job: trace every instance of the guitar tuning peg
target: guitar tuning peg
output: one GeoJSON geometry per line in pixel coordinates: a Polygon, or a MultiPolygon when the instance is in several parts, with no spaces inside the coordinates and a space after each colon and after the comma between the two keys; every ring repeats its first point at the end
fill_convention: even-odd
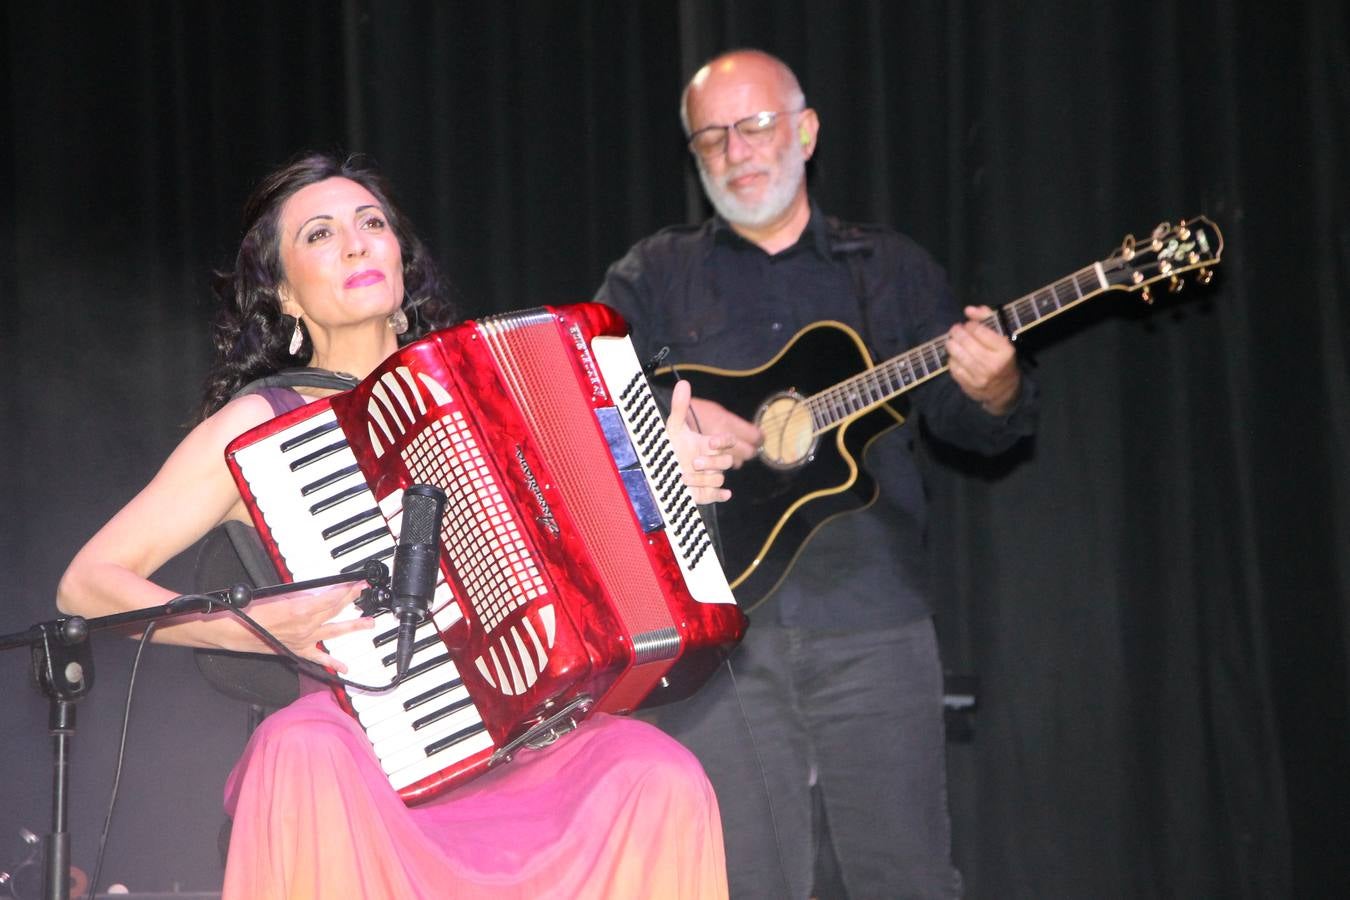
{"type": "Polygon", "coordinates": [[[1142,300],[1148,305],[1152,305],[1153,301],[1150,286],[1145,286],[1141,291],[1140,295],[1142,300]]]}
{"type": "Polygon", "coordinates": [[[1207,267],[1201,267],[1197,272],[1196,277],[1200,284],[1208,285],[1212,280],[1214,275],[1213,270],[1207,267]]]}
{"type": "Polygon", "coordinates": [[[1184,286],[1184,282],[1178,275],[1172,275],[1169,280],[1168,285],[1169,292],[1174,294],[1180,292],[1184,286]]]}
{"type": "Polygon", "coordinates": [[[1179,240],[1184,241],[1189,240],[1191,232],[1183,219],[1178,225],[1177,236],[1179,240]]]}

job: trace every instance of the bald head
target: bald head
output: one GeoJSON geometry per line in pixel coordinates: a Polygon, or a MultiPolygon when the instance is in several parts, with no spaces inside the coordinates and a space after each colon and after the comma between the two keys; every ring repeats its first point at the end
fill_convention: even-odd
{"type": "Polygon", "coordinates": [[[796,76],[788,66],[773,55],[755,49],[740,49],[721,54],[707,63],[695,73],[681,96],[680,113],[684,131],[688,134],[707,123],[700,120],[700,112],[707,107],[710,98],[721,98],[730,93],[759,93],[771,101],[764,109],[795,111],[804,107],[805,99],[796,76]]]}

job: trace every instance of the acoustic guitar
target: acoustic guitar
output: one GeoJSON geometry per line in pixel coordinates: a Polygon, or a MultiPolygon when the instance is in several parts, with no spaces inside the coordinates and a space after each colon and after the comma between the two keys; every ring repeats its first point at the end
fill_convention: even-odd
{"type": "MultiPolygon", "coordinates": [[[[765,438],[756,460],[726,474],[733,499],[717,508],[726,572],[741,608],[751,610],[774,592],[811,536],[830,518],[871,504],[879,493],[876,483],[859,463],[871,441],[904,420],[889,401],[944,372],[948,366],[945,334],[875,365],[856,331],[838,321],[821,321],[800,330],[775,357],[756,369],[733,371],[690,363],[656,369],[657,377],[677,375],[690,381],[695,396],[713,400],[758,425],[765,438]]],[[[1187,272],[1207,284],[1221,255],[1223,239],[1217,226],[1201,217],[1173,224],[1162,223],[1143,241],[1129,235],[1110,255],[1036,291],[1002,305],[982,323],[1014,340],[1023,332],[1091,298],[1112,291],[1138,292],[1150,303],[1152,286],[1163,281],[1171,292],[1180,290],[1187,272]]]]}

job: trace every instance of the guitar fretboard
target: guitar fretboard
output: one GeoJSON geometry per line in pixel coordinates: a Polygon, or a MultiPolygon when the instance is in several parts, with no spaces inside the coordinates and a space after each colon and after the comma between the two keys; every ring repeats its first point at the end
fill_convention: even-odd
{"type": "MultiPolygon", "coordinates": [[[[851,417],[858,415],[943,372],[948,368],[947,338],[944,334],[814,395],[807,399],[814,432],[820,433],[851,417]]],[[[982,324],[1010,338],[1056,314],[1109,289],[1107,275],[1100,263],[1095,263],[1062,279],[1004,305],[999,312],[982,320],[982,324]]]]}

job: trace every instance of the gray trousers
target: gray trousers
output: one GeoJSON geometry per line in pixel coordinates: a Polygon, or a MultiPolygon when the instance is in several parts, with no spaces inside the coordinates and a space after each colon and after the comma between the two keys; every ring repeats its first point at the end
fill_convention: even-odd
{"type": "Polygon", "coordinates": [[[842,880],[851,900],[959,897],[962,882],[950,859],[950,816],[947,808],[941,668],[931,618],[900,627],[861,632],[786,628],[760,618],[752,624],[742,645],[702,690],[688,700],[656,710],[655,722],[698,755],[716,791],[722,816],[732,900],[806,900],[810,895],[817,841],[812,819],[811,780],[813,771],[822,796],[842,880]]]}

